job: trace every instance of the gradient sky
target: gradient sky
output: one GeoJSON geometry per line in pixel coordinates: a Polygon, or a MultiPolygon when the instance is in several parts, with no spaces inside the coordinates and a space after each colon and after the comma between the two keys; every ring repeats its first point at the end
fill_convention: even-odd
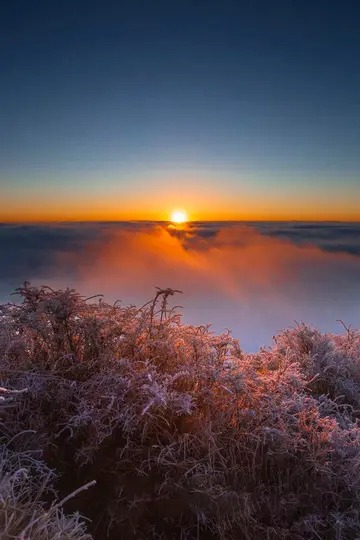
{"type": "Polygon", "coordinates": [[[354,0],[273,0],[216,0],[115,1],[67,0],[5,0],[0,20],[1,106],[0,137],[0,220],[55,219],[167,219],[172,208],[185,207],[192,219],[360,219],[360,4],[354,0]]]}

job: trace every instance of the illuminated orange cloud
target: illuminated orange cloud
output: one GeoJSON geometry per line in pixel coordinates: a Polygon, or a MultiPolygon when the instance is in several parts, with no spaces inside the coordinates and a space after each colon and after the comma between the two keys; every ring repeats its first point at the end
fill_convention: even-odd
{"type": "MultiPolygon", "coordinates": [[[[89,244],[84,252],[68,255],[63,254],[62,258],[71,258],[71,265],[79,272],[79,287],[90,292],[96,290],[112,295],[115,289],[120,296],[123,291],[135,291],[145,298],[153,291],[155,286],[170,286],[186,291],[187,295],[222,295],[239,300],[251,299],[255,295],[275,299],[281,289],[294,284],[305,268],[325,268],[333,259],[333,254],[327,253],[312,245],[299,247],[289,241],[262,235],[253,228],[239,225],[229,228],[222,228],[210,239],[193,232],[191,228],[186,229],[153,225],[140,230],[109,230],[105,236],[89,244]]],[[[338,259],[346,263],[351,255],[341,254],[338,259]]]]}
{"type": "Polygon", "coordinates": [[[47,283],[54,287],[72,286],[85,296],[103,292],[106,301],[111,302],[120,299],[126,304],[142,305],[153,296],[156,286],[177,288],[185,293],[174,301],[184,306],[185,321],[194,324],[213,323],[218,332],[228,327],[238,335],[245,336],[245,342],[251,346],[263,339],[268,341],[273,333],[296,320],[303,320],[311,324],[313,316],[335,326],[335,318],[342,318],[352,324],[358,320],[358,295],[352,291],[350,306],[347,288],[353,287],[355,291],[360,269],[360,257],[346,253],[325,251],[311,243],[297,245],[286,239],[261,234],[252,227],[235,223],[224,226],[190,223],[186,225],[137,223],[71,226],[64,224],[64,228],[77,231],[83,240],[72,248],[57,251],[46,269],[47,283]],[[336,291],[336,286],[346,283],[346,287],[336,291]]]}

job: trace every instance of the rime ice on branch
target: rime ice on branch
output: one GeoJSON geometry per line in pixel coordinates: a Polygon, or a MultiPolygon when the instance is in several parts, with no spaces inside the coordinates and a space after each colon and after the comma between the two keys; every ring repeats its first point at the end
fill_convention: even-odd
{"type": "MultiPolygon", "coordinates": [[[[184,325],[179,314],[168,306],[168,298],[178,291],[159,288],[153,301],[140,308],[106,304],[101,296],[87,299],[72,290],[55,291],[47,287],[36,288],[26,284],[18,290],[22,303],[3,306],[0,321],[0,344],[2,400],[0,425],[2,452],[11,452],[9,474],[16,474],[15,462],[26,469],[23,459],[30,459],[31,485],[43,485],[44,473],[34,471],[54,469],[52,482],[69,513],[77,510],[91,520],[88,527],[94,538],[155,539],[160,538],[254,540],[260,538],[298,540],[325,538],[343,540],[360,537],[360,432],[358,427],[360,406],[360,332],[347,327],[344,334],[328,335],[302,324],[276,335],[273,347],[251,355],[242,351],[239,342],[228,333],[214,335],[208,326],[184,325]],[[98,482],[87,490],[80,491],[92,479],[98,482]],[[67,501],[69,492],[77,496],[67,501]]],[[[23,524],[10,532],[14,536],[30,526],[32,509],[48,503],[47,495],[36,497],[30,489],[23,524]]],[[[84,524],[78,517],[61,518],[68,528],[67,538],[84,539],[84,524]]],[[[4,538],[8,515],[0,507],[0,538],[4,538]]],[[[23,498],[12,498],[12,505],[21,512],[23,498]]]]}

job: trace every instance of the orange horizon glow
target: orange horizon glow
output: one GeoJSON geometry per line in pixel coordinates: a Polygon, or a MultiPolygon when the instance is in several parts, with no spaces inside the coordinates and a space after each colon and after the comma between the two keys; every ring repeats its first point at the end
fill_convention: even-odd
{"type": "Polygon", "coordinates": [[[232,197],[214,192],[208,192],[205,197],[201,191],[189,191],[190,195],[186,196],[182,193],[154,193],[151,198],[142,195],[136,200],[115,194],[112,199],[108,197],[94,201],[93,197],[84,195],[83,199],[56,195],[51,196],[47,193],[40,196],[36,194],[20,201],[10,197],[2,197],[0,212],[0,222],[9,223],[69,222],[90,221],[174,221],[171,216],[175,210],[186,209],[186,221],[327,221],[360,222],[360,212],[356,193],[346,194],[334,204],[329,200],[319,203],[317,199],[308,199],[296,197],[290,199],[286,197],[279,198],[267,196],[261,198],[244,193],[240,196],[232,197]]]}
{"type": "MultiPolygon", "coordinates": [[[[149,216],[119,215],[83,215],[68,217],[70,216],[41,214],[37,216],[30,216],[22,214],[13,216],[0,216],[0,223],[9,224],[15,224],[19,223],[28,224],[55,223],[62,222],[62,223],[99,222],[120,222],[124,221],[145,222],[166,222],[173,221],[162,215],[157,217],[149,216]]],[[[201,214],[193,217],[183,222],[172,222],[175,224],[197,222],[197,221],[208,222],[246,222],[250,221],[267,222],[279,222],[283,221],[306,222],[333,222],[356,223],[360,222],[360,216],[350,216],[326,215],[322,216],[304,215],[299,216],[289,215],[272,215],[268,217],[263,215],[221,216],[205,216],[201,214]]]]}
{"type": "Polygon", "coordinates": [[[0,215],[0,222],[5,223],[31,223],[80,222],[84,221],[88,222],[107,221],[158,221],[180,223],[196,221],[296,221],[328,222],[330,221],[347,222],[360,222],[360,217],[359,212],[353,212],[349,213],[345,212],[285,212],[257,211],[231,212],[197,211],[193,210],[187,214],[185,219],[172,219],[172,212],[168,210],[162,210],[149,212],[143,211],[131,212],[111,211],[107,212],[91,211],[79,211],[70,212],[53,210],[49,209],[39,209],[37,212],[26,209],[19,211],[9,210],[5,211],[1,208],[0,215]]]}
{"type": "Polygon", "coordinates": [[[10,184],[1,192],[0,222],[30,222],[127,221],[171,221],[172,212],[181,210],[186,213],[186,221],[331,221],[360,222],[359,188],[356,184],[346,190],[341,190],[338,185],[304,187],[284,186],[280,189],[274,189],[269,185],[261,188],[245,176],[239,178],[236,188],[232,189],[226,183],[226,179],[216,175],[199,174],[195,171],[187,171],[185,175],[175,171],[171,174],[150,175],[144,179],[130,178],[128,188],[114,182],[108,190],[97,178],[90,178],[89,189],[84,186],[62,186],[60,182],[56,185],[49,185],[34,189],[14,189],[10,184]]]}

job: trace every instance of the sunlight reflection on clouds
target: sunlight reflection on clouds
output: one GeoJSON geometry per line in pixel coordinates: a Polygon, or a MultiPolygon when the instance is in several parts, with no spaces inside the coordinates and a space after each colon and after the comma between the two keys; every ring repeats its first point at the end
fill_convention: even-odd
{"type": "Polygon", "coordinates": [[[127,222],[33,227],[0,227],[0,246],[7,255],[7,264],[0,269],[0,297],[9,292],[9,287],[18,285],[24,279],[60,287],[73,285],[83,294],[104,293],[107,301],[112,302],[119,298],[125,303],[142,304],[153,295],[155,286],[176,288],[185,292],[178,301],[184,306],[184,321],[195,324],[213,323],[214,330],[219,331],[229,327],[247,350],[254,350],[262,344],[269,344],[273,333],[297,320],[311,323],[326,331],[336,331],[338,327],[337,318],[360,327],[360,257],[356,255],[359,226],[355,224],[343,229],[308,224],[304,226],[291,224],[191,223],[177,228],[166,223],[136,223],[127,222]]]}

